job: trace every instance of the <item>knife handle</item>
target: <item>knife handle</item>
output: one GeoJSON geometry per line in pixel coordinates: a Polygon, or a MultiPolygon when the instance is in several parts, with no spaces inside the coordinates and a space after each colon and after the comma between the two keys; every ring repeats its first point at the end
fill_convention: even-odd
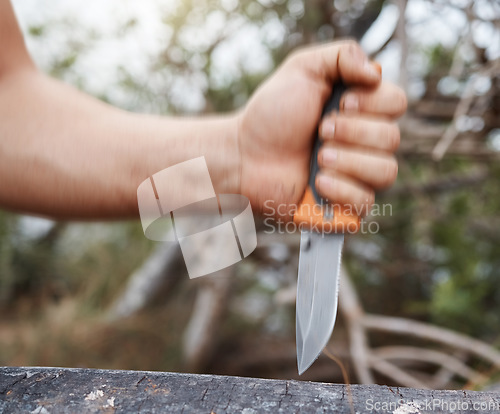
{"type": "MultiPolygon", "coordinates": [[[[308,184],[304,195],[294,215],[294,222],[301,229],[309,229],[323,233],[356,233],[359,229],[360,223],[360,219],[353,206],[343,206],[332,203],[318,195],[315,183],[316,177],[319,171],[318,158],[318,154],[322,144],[320,138],[318,129],[314,143],[310,165],[310,172],[308,184]]],[[[337,81],[333,88],[332,93],[323,110],[321,120],[331,112],[340,108],[340,100],[343,93],[347,90],[347,86],[341,81],[337,81]]]]}

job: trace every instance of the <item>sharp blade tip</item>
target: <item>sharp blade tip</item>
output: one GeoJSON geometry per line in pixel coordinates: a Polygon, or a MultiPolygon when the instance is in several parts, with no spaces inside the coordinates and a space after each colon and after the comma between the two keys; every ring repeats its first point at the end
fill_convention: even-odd
{"type": "Polygon", "coordinates": [[[316,358],[307,364],[301,363],[298,364],[298,371],[299,375],[301,375],[310,368],[310,367],[314,362],[316,359],[316,358]]]}

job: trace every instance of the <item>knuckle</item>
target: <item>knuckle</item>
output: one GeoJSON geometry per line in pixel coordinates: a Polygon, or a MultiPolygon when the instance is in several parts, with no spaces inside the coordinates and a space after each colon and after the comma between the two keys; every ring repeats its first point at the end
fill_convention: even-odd
{"type": "Polygon", "coordinates": [[[290,66],[294,66],[298,65],[302,58],[303,51],[301,49],[297,49],[290,53],[287,57],[285,63],[285,65],[290,66]]]}
{"type": "Polygon", "coordinates": [[[357,41],[353,39],[345,39],[339,46],[338,52],[339,54],[339,59],[350,66],[354,65],[356,62],[360,62],[366,59],[366,55],[357,41]]]}
{"type": "Polygon", "coordinates": [[[401,138],[400,135],[400,130],[397,124],[390,124],[388,128],[388,146],[391,151],[395,151],[399,147],[401,138]]]}
{"type": "Polygon", "coordinates": [[[364,191],[363,198],[361,203],[362,209],[363,214],[365,215],[369,213],[371,209],[375,202],[375,191],[372,189],[368,189],[364,191]]]}
{"type": "Polygon", "coordinates": [[[362,50],[358,42],[354,39],[345,39],[342,46],[341,47],[345,49],[348,53],[354,55],[358,54],[363,51],[362,50]]]}
{"type": "Polygon", "coordinates": [[[288,54],[284,63],[284,67],[302,67],[304,60],[309,60],[308,55],[312,52],[310,47],[301,46],[297,48],[288,54]]]}
{"type": "Polygon", "coordinates": [[[397,102],[398,103],[397,114],[400,115],[404,114],[406,112],[408,104],[407,98],[405,93],[402,89],[398,87],[396,94],[396,98],[395,102],[397,102]]]}
{"type": "Polygon", "coordinates": [[[392,156],[385,164],[384,171],[382,176],[381,183],[382,187],[387,187],[393,184],[395,181],[397,177],[398,171],[398,165],[397,160],[393,157],[392,156]]]}

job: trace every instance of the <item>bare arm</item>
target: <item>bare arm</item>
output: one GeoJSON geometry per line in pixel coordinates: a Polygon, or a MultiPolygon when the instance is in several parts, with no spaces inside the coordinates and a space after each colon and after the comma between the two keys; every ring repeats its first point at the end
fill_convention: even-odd
{"type": "Polygon", "coordinates": [[[129,113],[107,105],[37,71],[27,52],[10,3],[5,0],[0,1],[0,205],[15,210],[60,217],[86,218],[124,217],[137,215],[136,189],[142,181],[156,172],[169,166],[201,155],[205,156],[217,193],[238,192],[239,173],[235,116],[190,119],[159,117],[129,113]]]}
{"type": "MultiPolygon", "coordinates": [[[[343,109],[322,124],[320,130],[325,141],[319,160],[321,168],[317,183],[319,194],[337,203],[368,207],[373,203],[375,189],[391,186],[397,176],[397,164],[392,154],[399,145],[399,130],[394,120],[406,110],[406,97],[398,87],[381,81],[380,76],[358,45],[351,41],[336,42],[306,49],[293,53],[258,90],[244,109],[236,114],[209,118],[170,118],[134,114],[114,108],[38,72],[29,57],[9,1],[0,0],[0,206],[24,212],[70,218],[102,218],[137,216],[136,190],[139,184],[154,173],[177,163],[204,155],[217,193],[242,193],[248,197],[256,211],[266,212],[266,201],[293,207],[280,210],[290,212],[300,200],[306,186],[312,140],[316,132],[322,109],[336,80],[340,78],[352,86],[342,100],[343,109]]],[[[282,220],[291,220],[290,214],[286,212],[282,220]]]]}

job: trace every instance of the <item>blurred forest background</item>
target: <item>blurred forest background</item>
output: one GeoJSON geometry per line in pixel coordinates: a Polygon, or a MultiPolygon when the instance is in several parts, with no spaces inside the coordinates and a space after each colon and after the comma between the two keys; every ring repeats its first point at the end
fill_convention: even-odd
{"type": "MultiPolygon", "coordinates": [[[[500,381],[500,4],[494,0],[231,0],[71,1],[53,0],[42,5],[35,1],[13,0],[32,57],[44,71],[110,103],[132,111],[166,114],[204,114],[240,108],[263,80],[296,47],[348,36],[358,39],[368,54],[382,64],[384,77],[400,84],[408,93],[411,106],[401,122],[400,173],[395,187],[377,196],[378,204],[391,204],[391,214],[370,217],[380,231],[347,237],[339,314],[328,350],[347,366],[351,382],[370,382],[438,388],[489,388],[500,381]]],[[[277,378],[296,378],[295,325],[295,295],[299,240],[296,234],[267,234],[262,223],[257,250],[241,263],[217,275],[190,281],[176,247],[147,241],[138,221],[119,223],[63,223],[0,211],[0,365],[35,365],[202,372],[277,378]]],[[[343,382],[340,368],[330,358],[322,355],[302,379],[343,382]]]]}

